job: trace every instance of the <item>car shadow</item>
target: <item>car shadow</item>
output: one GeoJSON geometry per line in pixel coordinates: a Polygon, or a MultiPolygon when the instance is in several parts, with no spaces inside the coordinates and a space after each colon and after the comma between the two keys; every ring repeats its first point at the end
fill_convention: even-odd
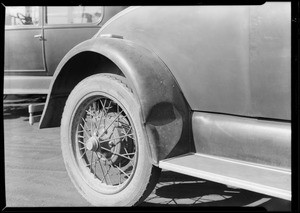
{"type": "Polygon", "coordinates": [[[28,106],[5,106],[4,104],[3,109],[3,119],[14,119],[22,117],[28,117],[29,115],[28,110],[28,106]]]}
{"type": "Polygon", "coordinates": [[[169,171],[163,171],[158,183],[152,193],[148,197],[140,206],[147,206],[174,207],[178,206],[182,207],[186,206],[193,207],[257,207],[262,207],[269,211],[290,211],[290,202],[269,196],[233,187],[197,178],[173,172],[169,171]]]}
{"type": "MultiPolygon", "coordinates": [[[[28,106],[4,106],[3,109],[3,118],[4,120],[13,119],[17,119],[23,117],[24,117],[23,121],[29,122],[29,117],[28,106]]],[[[33,117],[34,123],[38,123],[40,121],[42,114],[42,112],[35,112],[33,115],[33,117]]]]}
{"type": "MultiPolygon", "coordinates": [[[[44,103],[46,99],[46,96],[42,95],[7,95],[5,99],[3,101],[3,119],[16,119],[22,117],[27,117],[23,120],[28,122],[29,118],[29,114],[28,109],[29,104],[35,104],[44,103]]],[[[33,114],[37,117],[43,113],[41,112],[36,112],[33,114]]],[[[36,121],[38,120],[37,118],[36,121]]]]}

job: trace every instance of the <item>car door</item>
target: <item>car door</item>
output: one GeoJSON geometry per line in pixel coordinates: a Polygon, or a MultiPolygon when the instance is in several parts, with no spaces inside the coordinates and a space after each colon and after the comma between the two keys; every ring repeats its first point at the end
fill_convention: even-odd
{"type": "Polygon", "coordinates": [[[47,68],[49,75],[53,75],[54,72],[58,64],[68,51],[78,44],[90,38],[98,31],[102,24],[104,8],[100,6],[82,6],[56,7],[53,6],[49,7],[44,7],[44,20],[45,54],[47,68]]]}
{"type": "Polygon", "coordinates": [[[5,75],[46,75],[46,72],[44,60],[42,23],[41,22],[41,7],[34,6],[15,6],[11,7],[6,7],[5,28],[5,70],[5,75]]]}

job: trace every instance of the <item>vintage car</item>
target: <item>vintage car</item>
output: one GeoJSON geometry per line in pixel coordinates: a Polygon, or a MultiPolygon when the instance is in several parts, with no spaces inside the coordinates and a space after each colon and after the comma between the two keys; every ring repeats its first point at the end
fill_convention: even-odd
{"type": "Polygon", "coordinates": [[[268,2],[262,5],[249,6],[161,6],[129,7],[110,19],[93,38],[83,42],[69,51],[59,64],[55,72],[40,123],[40,128],[61,127],[61,147],[66,168],[72,181],[80,193],[92,204],[98,206],[129,206],[139,204],[150,194],[156,183],[162,169],[169,170],[284,199],[291,201],[291,4],[286,2],[268,2]]]}
{"type": "Polygon", "coordinates": [[[93,6],[49,7],[25,6],[6,6],[5,27],[5,45],[4,94],[47,94],[54,71],[59,63],[68,51],[81,42],[91,38],[107,20],[126,7],[118,6],[117,7],[103,6],[91,7],[93,6]]]}

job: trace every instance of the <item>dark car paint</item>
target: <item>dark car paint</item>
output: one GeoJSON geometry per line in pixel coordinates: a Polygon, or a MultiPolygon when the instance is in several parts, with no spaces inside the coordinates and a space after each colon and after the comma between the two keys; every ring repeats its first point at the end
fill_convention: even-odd
{"type": "MultiPolygon", "coordinates": [[[[283,18],[277,25],[278,29],[273,26],[264,28],[258,27],[251,30],[252,19],[260,18],[260,23],[264,23],[262,15],[250,16],[261,10],[267,10],[275,6],[267,4],[266,6],[252,7],[220,7],[217,15],[213,8],[193,7],[147,7],[129,8],[110,20],[98,33],[98,37],[83,43],[69,52],[57,68],[47,103],[50,108],[44,111],[40,127],[59,126],[62,107],[54,112],[51,106],[63,106],[68,94],[81,78],[96,73],[98,71],[77,75],[76,80],[72,80],[70,75],[65,74],[64,64],[72,57],[83,51],[93,51],[105,56],[116,64],[129,80],[140,100],[145,118],[150,111],[155,111],[154,106],[164,106],[166,98],[155,98],[159,90],[156,83],[150,83],[154,78],[153,82],[159,82],[158,77],[159,72],[145,72],[143,68],[151,65],[153,59],[139,60],[146,55],[134,51],[134,47],[142,46],[166,64],[165,68],[172,72],[166,76],[174,76],[186,99],[191,110],[240,115],[248,117],[262,117],[290,120],[290,96],[289,92],[290,78],[289,68],[281,70],[290,63],[286,50],[289,46],[288,32],[282,32],[283,24],[287,22],[289,17],[284,9],[276,15],[283,18]],[[260,51],[266,59],[266,63],[263,59],[257,69],[266,68],[265,64],[280,63],[285,66],[278,66],[271,70],[265,70],[266,75],[260,73],[255,75],[256,71],[250,69],[251,61],[258,60],[256,55],[251,49],[251,38],[259,39],[260,31],[254,36],[248,37],[255,33],[254,29],[266,31],[270,34],[276,32],[281,39],[271,39],[270,47],[260,51]],[[61,79],[64,74],[72,85],[67,91],[62,91],[55,84],[66,81],[61,79]],[[180,16],[181,25],[174,30],[169,24],[174,23],[175,15],[180,11],[187,16],[180,16]],[[257,87],[261,89],[260,94],[266,97],[270,96],[273,101],[267,102],[257,100],[257,87]],[[101,38],[101,34],[112,34],[124,36],[124,40],[112,38],[108,39],[101,38]],[[266,54],[270,48],[286,54],[281,57],[275,53],[270,56],[266,54]],[[226,27],[217,25],[225,15],[227,21],[226,27]],[[198,30],[197,26],[209,28],[208,35],[198,30]],[[57,94],[61,101],[59,105],[55,104],[54,98],[57,94]],[[156,16],[151,19],[148,17],[155,11],[156,16]],[[263,80],[268,80],[272,77],[270,84],[266,84],[263,80]],[[181,67],[187,68],[184,72],[179,71],[181,67]],[[212,18],[208,19],[208,14],[215,14],[212,18]],[[196,35],[201,35],[203,39],[198,39],[196,35]],[[138,78],[143,72],[146,76],[138,78]],[[282,42],[274,45],[275,40],[282,42]],[[200,69],[205,65],[208,70],[200,69]],[[264,111],[267,105],[270,111],[264,111]],[[242,20],[236,20],[238,15],[242,20]],[[229,38],[235,38],[233,43],[229,38]],[[262,78],[257,81],[257,75],[262,78]],[[161,18],[164,22],[158,23],[161,18]],[[183,24],[189,21],[189,25],[183,24]],[[212,37],[212,31],[216,34],[212,37]],[[201,48],[195,48],[198,44],[201,48]],[[275,62],[280,58],[281,62],[275,62]],[[123,62],[122,66],[117,64],[123,62]],[[197,19],[199,14],[201,19],[197,19]],[[223,55],[225,59],[220,58],[223,55]]],[[[175,132],[172,128],[159,132],[158,138],[154,139],[157,135],[151,131],[147,125],[148,137],[154,141],[151,145],[155,149],[156,155],[161,155],[154,161],[183,153],[177,149],[178,153],[170,155],[171,149],[167,149],[164,154],[158,154],[157,144],[162,147],[168,147],[171,142],[175,144],[179,141],[180,130],[175,132]],[[160,142],[159,138],[165,138],[173,136],[175,140],[167,140],[160,142]]],[[[185,142],[189,145],[185,152],[191,151],[192,138],[185,142]]],[[[168,91],[172,91],[172,84],[166,84],[168,91]]],[[[260,143],[264,142],[264,137],[256,138],[260,143]]],[[[241,134],[236,140],[245,140],[241,134]]],[[[164,94],[173,96],[168,92],[160,91],[164,94]]],[[[275,4],[277,13],[279,5],[275,4]]],[[[162,116],[160,123],[165,119],[162,116]]],[[[201,141],[194,141],[199,143],[201,147],[201,141]]],[[[218,147],[218,142],[213,144],[218,147]]],[[[188,128],[182,132],[189,131],[188,128]]],[[[221,134],[220,138],[226,136],[221,134]]],[[[260,47],[256,47],[257,52],[260,47]]]]}
{"type": "MultiPolygon", "coordinates": [[[[57,69],[61,72],[56,72],[53,77],[55,79],[50,86],[51,93],[48,97],[46,104],[46,109],[44,110],[40,124],[40,128],[60,125],[60,119],[67,96],[70,91],[66,91],[68,87],[61,76],[67,72],[78,77],[77,82],[86,76],[94,74],[79,70],[80,73],[74,73],[68,70],[68,62],[73,57],[88,51],[98,53],[110,59],[124,74],[138,98],[141,105],[141,111],[143,119],[148,137],[152,152],[154,163],[157,164],[158,160],[191,151],[191,147],[186,145],[189,140],[188,136],[190,127],[189,124],[190,121],[189,108],[183,97],[181,92],[168,69],[162,61],[152,52],[127,40],[107,38],[97,39],[91,39],[82,43],[68,53],[61,62],[57,69]]],[[[71,89],[76,85],[76,81],[72,81],[71,89]]],[[[100,70],[94,70],[95,74],[100,70]]]]}
{"type": "Polygon", "coordinates": [[[252,119],[241,117],[199,112],[194,112],[192,117],[193,131],[193,135],[195,143],[196,153],[199,153],[229,158],[265,165],[278,167],[287,169],[291,168],[291,124],[287,122],[278,122],[256,119],[252,119]]]}
{"type": "Polygon", "coordinates": [[[235,115],[270,118],[286,120],[291,120],[291,18],[290,3],[273,2],[258,6],[215,6],[141,7],[124,11],[113,21],[103,27],[98,34],[112,34],[121,35],[126,39],[141,45],[157,54],[172,72],[192,109],[201,111],[225,113],[235,115]]]}
{"type": "Polygon", "coordinates": [[[19,29],[19,28],[10,29],[6,29],[5,34],[5,55],[4,72],[5,74],[20,73],[33,73],[41,75],[46,75],[45,63],[44,65],[43,43],[34,37],[34,35],[41,34],[42,29],[38,26],[39,27],[28,27],[19,29]]]}
{"type": "MultiPolygon", "coordinates": [[[[164,159],[192,152],[219,157],[225,157],[246,162],[238,165],[257,163],[264,172],[284,170],[287,186],[290,180],[291,154],[291,133],[290,50],[290,17],[289,4],[267,3],[263,6],[219,7],[217,11],[211,8],[201,6],[197,7],[144,7],[128,8],[107,22],[94,38],[77,46],[68,53],[59,65],[55,73],[40,126],[42,128],[59,126],[64,104],[69,93],[78,82],[89,75],[103,72],[123,74],[128,78],[129,84],[141,103],[141,111],[151,149],[154,164],[164,159]],[[109,33],[125,39],[108,38],[102,38],[109,33]],[[87,70],[82,73],[80,61],[86,62],[87,70]]],[[[283,197],[290,199],[290,189],[286,188],[283,197]]]]}

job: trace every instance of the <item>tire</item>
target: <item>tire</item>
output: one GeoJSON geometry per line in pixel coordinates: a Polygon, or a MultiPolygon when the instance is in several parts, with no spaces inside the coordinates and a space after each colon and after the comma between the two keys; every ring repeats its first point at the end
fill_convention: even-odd
{"type": "Polygon", "coordinates": [[[68,97],[64,110],[61,123],[61,147],[65,165],[70,178],[77,189],[80,193],[87,201],[96,206],[130,206],[139,204],[151,193],[157,182],[161,171],[158,167],[152,165],[150,158],[150,153],[140,115],[140,106],[131,90],[125,83],[126,79],[120,76],[111,74],[96,74],[81,81],[73,90],[68,97]]]}

